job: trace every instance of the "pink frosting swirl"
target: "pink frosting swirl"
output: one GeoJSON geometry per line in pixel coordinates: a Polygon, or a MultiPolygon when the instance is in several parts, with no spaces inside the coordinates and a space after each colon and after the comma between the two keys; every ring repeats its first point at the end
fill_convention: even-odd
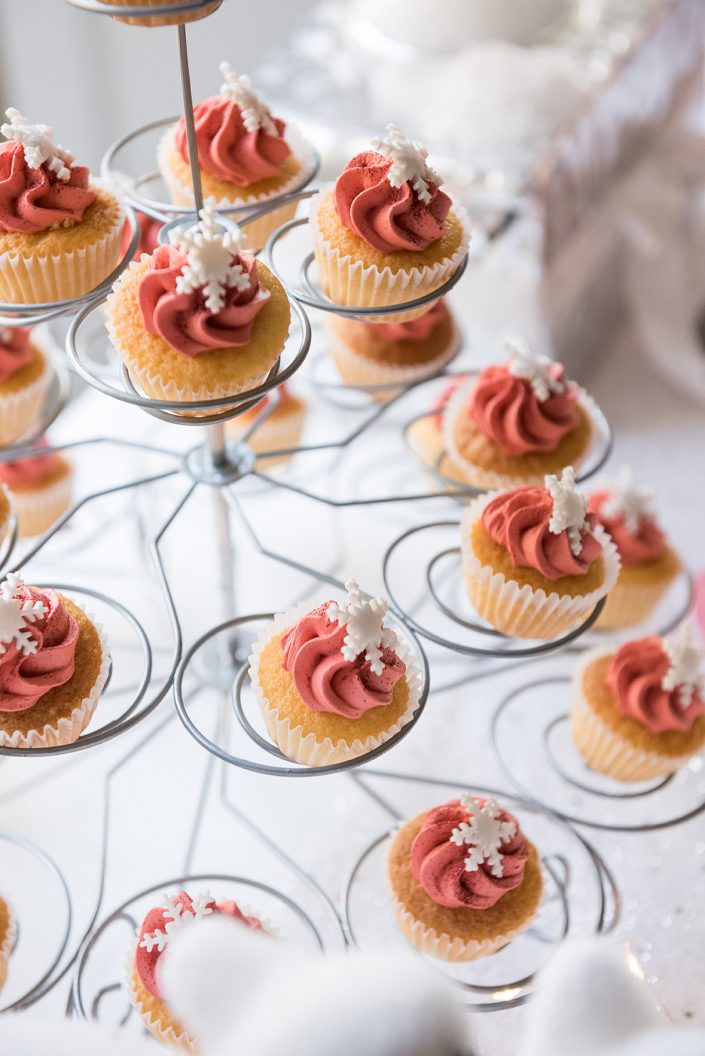
{"type": "Polygon", "coordinates": [[[253,321],[272,295],[259,282],[256,271],[256,261],[251,255],[243,253],[233,258],[233,262],[240,263],[250,279],[249,287],[241,292],[231,288],[226,293],[225,304],[215,315],[206,308],[203,292],[199,289],[189,293],[177,293],[176,282],[187,260],[187,254],[179,247],[162,245],[157,247],[151,257],[149,267],[140,280],[138,294],[138,302],[144,325],[148,331],[159,336],[178,352],[191,357],[213,349],[245,346],[251,341],[253,321]]]}
{"type": "Polygon", "coordinates": [[[0,326],[0,382],[4,382],[32,361],[33,356],[30,344],[30,328],[7,328],[0,326]]]}
{"type": "Polygon", "coordinates": [[[422,251],[442,236],[445,222],[452,200],[437,186],[429,181],[430,201],[424,204],[407,181],[399,188],[392,187],[387,178],[392,163],[388,158],[374,152],[365,152],[353,157],[336,182],[334,193],[334,204],[341,223],[379,252],[386,254],[401,250],[422,251]]]}
{"type": "MultiPolygon", "coordinates": [[[[6,461],[0,461],[0,481],[8,485],[11,489],[17,485],[38,483],[58,469],[62,462],[59,456],[54,452],[45,453],[6,461]]],[[[47,447],[47,441],[42,437],[35,446],[40,447],[47,447]]]]}
{"type": "MultiPolygon", "coordinates": [[[[168,949],[168,945],[161,953],[156,947],[149,952],[138,943],[135,956],[135,966],[141,982],[152,996],[161,999],[162,994],[157,977],[157,966],[168,949]]],[[[246,916],[234,901],[217,902],[213,900],[207,903],[212,915],[222,915],[238,921],[253,930],[264,930],[262,922],[254,916],[246,916]]],[[[139,942],[147,934],[152,934],[158,929],[163,931],[169,920],[173,919],[172,915],[163,908],[154,908],[146,914],[139,931],[139,942]]],[[[174,901],[181,907],[181,916],[187,913],[193,915],[193,900],[184,890],[175,895],[174,901]]]]}
{"type": "Polygon", "coordinates": [[[640,516],[638,532],[634,533],[630,532],[623,516],[607,517],[603,511],[603,506],[612,497],[609,489],[594,493],[589,499],[589,508],[595,515],[598,522],[604,527],[615,543],[624,566],[637,566],[659,559],[665,551],[666,539],[664,534],[652,517],[640,516]]]}
{"type": "Polygon", "coordinates": [[[420,342],[429,338],[437,326],[448,317],[449,313],[444,301],[438,300],[425,314],[407,322],[397,323],[365,323],[371,332],[391,342],[396,341],[404,341],[420,342]]]}
{"type": "Polygon", "coordinates": [[[347,627],[330,620],[326,614],[330,601],[300,619],[282,635],[283,667],[292,674],[296,690],[307,705],[314,711],[336,714],[347,718],[356,719],[372,708],[390,704],[393,698],[393,688],[406,671],[405,663],[389,648],[382,649],[383,672],[378,675],[372,671],[369,663],[361,653],[352,661],[344,659],[342,650],[347,627]]]}
{"type": "Polygon", "coordinates": [[[52,589],[41,590],[21,585],[13,595],[22,602],[42,602],[46,610],[45,615],[34,622],[25,624],[25,630],[37,645],[36,653],[24,654],[14,642],[5,643],[5,650],[0,656],[0,712],[10,713],[24,711],[36,704],[48,691],[69,681],[74,671],[74,657],[79,631],[78,621],[67,613],[57,593],[52,589]]]}
{"type": "Polygon", "coordinates": [[[479,374],[468,407],[469,414],[483,434],[512,456],[554,450],[564,435],[578,426],[580,420],[577,408],[578,391],[575,386],[565,383],[564,368],[559,364],[554,364],[550,369],[551,376],[566,386],[562,393],[550,395],[548,399],[539,401],[528,379],[513,376],[507,365],[490,366],[479,374]]]}
{"type": "Polygon", "coordinates": [[[565,576],[586,575],[592,563],[602,554],[602,546],[593,535],[595,520],[594,514],[587,514],[587,529],[581,533],[581,552],[576,555],[572,551],[567,530],[554,534],[548,526],[553,512],[553,501],[548,490],[542,486],[531,485],[519,487],[502,493],[488,504],[482,515],[482,525],[492,541],[507,550],[515,566],[533,568],[552,582],[565,576]]]}
{"type": "Polygon", "coordinates": [[[60,180],[44,166],[33,168],[26,163],[24,148],[18,142],[7,142],[0,145],[0,231],[28,234],[37,233],[58,225],[81,222],[86,209],[97,200],[95,193],[89,189],[89,170],[81,166],[72,166],[68,181],[60,180]]]}
{"type": "Polygon", "coordinates": [[[459,846],[450,841],[453,830],[469,820],[471,813],[459,800],[453,800],[428,812],[411,848],[411,866],[414,877],[434,902],[449,908],[467,908],[481,910],[491,908],[508,892],[520,886],[524,878],[525,867],[529,854],[529,846],[514,817],[506,811],[501,811],[498,820],[516,824],[516,833],[501,849],[503,875],[499,877],[492,875],[491,868],[486,861],[473,872],[465,870],[464,861],[468,852],[468,846],[459,846]]]}
{"type": "MultiPolygon", "coordinates": [[[[198,159],[201,169],[225,181],[244,187],[261,180],[279,175],[291,150],[284,137],[285,123],[279,119],[271,118],[279,134],[275,135],[261,127],[249,133],[244,124],[240,106],[221,95],[207,99],[194,107],[198,159]]],[[[175,136],[176,147],[187,164],[189,159],[185,122],[182,116],[177,126],[175,136]]]]}
{"type": "MultiPolygon", "coordinates": [[[[158,244],[158,235],[164,223],[151,217],[138,210],[134,210],[139,226],[139,242],[133,259],[139,260],[143,254],[149,254],[153,253],[158,244]]],[[[126,219],[121,242],[121,256],[125,255],[131,240],[131,235],[129,223],[126,219]]]]}
{"type": "Polygon", "coordinates": [[[688,732],[697,718],[705,713],[705,705],[696,693],[685,709],[679,702],[679,686],[670,692],[662,688],[662,680],[669,670],[670,662],[659,637],[654,635],[624,644],[615,653],[610,664],[606,680],[609,688],[615,697],[620,714],[636,721],[654,735],[670,731],[688,732]]]}

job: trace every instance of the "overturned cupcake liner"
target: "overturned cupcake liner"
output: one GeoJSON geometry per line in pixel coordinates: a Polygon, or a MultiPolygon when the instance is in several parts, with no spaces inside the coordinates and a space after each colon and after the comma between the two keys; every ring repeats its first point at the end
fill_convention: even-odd
{"type": "MultiPolygon", "coordinates": [[[[284,137],[300,166],[299,170],[273,191],[257,194],[248,194],[246,189],[233,184],[233,197],[217,198],[208,195],[205,200],[208,205],[217,210],[244,208],[265,204],[305,186],[315,172],[317,159],[310,145],[296,127],[287,125],[284,137]]],[[[176,126],[171,126],[161,138],[157,150],[158,167],[173,204],[194,207],[193,189],[190,183],[182,184],[173,174],[170,164],[170,155],[175,149],[174,139],[176,126]]],[[[263,216],[249,222],[242,230],[246,247],[253,251],[260,250],[272,233],[295,215],[298,202],[287,203],[263,216]]]]}
{"type": "Polygon", "coordinates": [[[479,615],[500,632],[511,637],[547,640],[568,632],[586,620],[596,605],[613,587],[620,569],[619,555],[610,537],[599,524],[595,527],[594,536],[603,547],[604,579],[601,586],[585,594],[573,597],[533,588],[527,584],[521,586],[515,581],[506,579],[503,573],[494,571],[491,566],[482,564],[472,548],[471,528],[481,517],[486,507],[497,497],[491,493],[477,498],[466,508],[461,521],[461,542],[463,567],[467,592],[470,600],[479,615]]]}
{"type": "Polygon", "coordinates": [[[73,472],[69,471],[60,478],[50,484],[23,491],[14,491],[10,488],[11,499],[18,522],[19,535],[21,538],[40,535],[50,528],[68,508],[71,502],[73,478],[73,472]]]}
{"type": "Polygon", "coordinates": [[[23,389],[0,396],[0,446],[10,443],[25,435],[39,417],[54,372],[46,356],[43,352],[44,358],[44,366],[39,376],[23,389]]]}
{"type": "Polygon", "coordinates": [[[10,734],[0,730],[0,746],[21,749],[49,748],[74,743],[90,722],[107,679],[110,667],[109,643],[101,625],[95,621],[94,617],[72,598],[73,603],[84,612],[95,628],[99,636],[102,653],[102,661],[98,675],[88,694],[73,709],[70,716],[59,719],[56,723],[46,723],[41,731],[32,729],[26,733],[16,731],[10,734]]]}
{"type": "Polygon", "coordinates": [[[449,962],[466,962],[473,961],[492,954],[516,938],[531,926],[538,913],[538,909],[518,926],[508,931],[484,940],[462,939],[458,937],[451,938],[447,933],[441,932],[417,919],[406,909],[402,903],[395,899],[395,918],[400,929],[410,943],[417,949],[438,959],[449,962]]]}
{"type": "MultiPolygon", "coordinates": [[[[111,17],[114,21],[132,25],[147,27],[169,26],[190,23],[201,19],[212,13],[219,7],[222,0],[217,0],[202,10],[185,13],[160,16],[142,17],[112,15],[111,17]]],[[[140,6],[139,0],[116,0],[101,0],[103,2],[120,6],[140,6]]],[[[145,3],[144,7],[166,6],[174,2],[174,0],[149,0],[145,3]]]]}
{"type": "MultiPolygon", "coordinates": [[[[417,299],[443,286],[457,270],[466,255],[470,237],[468,215],[462,207],[454,205],[453,210],[463,228],[463,236],[458,248],[452,255],[433,265],[394,272],[387,266],[381,270],[375,265],[366,266],[347,255],[342,257],[339,250],[323,238],[317,223],[318,211],[321,202],[331,191],[327,187],[311,200],[310,221],[314,235],[314,249],[322,288],[335,304],[361,309],[360,318],[366,318],[373,322],[398,322],[409,321],[425,314],[438,301],[433,301],[413,309],[403,310],[385,315],[383,321],[377,315],[365,316],[364,309],[394,305],[417,299]]],[[[439,301],[443,294],[439,292],[439,301]]]]}
{"type": "Polygon", "coordinates": [[[0,301],[15,304],[36,304],[63,301],[82,296],[98,287],[114,270],[120,258],[125,214],[120,202],[119,216],[113,228],[91,245],[58,255],[26,256],[7,252],[0,254],[0,301]]]}
{"type": "Polygon", "coordinates": [[[9,917],[8,924],[2,943],[0,943],[0,991],[7,980],[9,961],[13,951],[17,933],[17,923],[11,907],[7,900],[3,899],[7,908],[9,917]]]}
{"type": "Polygon", "coordinates": [[[158,1041],[164,1045],[195,1056],[197,1052],[197,1045],[195,1037],[185,1029],[177,1030],[172,1023],[164,1023],[161,1018],[148,1010],[141,1001],[134,980],[136,954],[139,938],[131,946],[125,961],[125,985],[129,1001],[139,1015],[150,1034],[158,1041]]]}
{"type": "Polygon", "coordinates": [[[644,622],[650,615],[659,603],[676,577],[674,576],[647,583],[623,583],[620,577],[611,591],[605,605],[596,622],[595,627],[600,630],[611,630],[635,626],[644,622]]]}
{"type": "MultiPolygon", "coordinates": [[[[248,446],[259,456],[264,459],[268,451],[298,446],[306,415],[306,409],[302,408],[274,421],[271,416],[261,425],[247,442],[248,446]]],[[[237,417],[229,420],[226,426],[226,434],[233,439],[238,440],[252,424],[252,419],[244,421],[237,417]]],[[[283,455],[266,459],[266,467],[270,468],[289,460],[293,455],[283,455]]]]}
{"type": "MultiPolygon", "coordinates": [[[[545,474],[515,476],[489,470],[474,463],[459,451],[455,438],[455,429],[459,415],[466,412],[468,402],[477,383],[477,378],[472,378],[460,386],[453,394],[443,414],[443,437],[446,450],[451,461],[462,474],[467,483],[477,487],[497,490],[532,484],[543,484],[545,474]]],[[[584,463],[594,449],[596,439],[598,435],[599,409],[595,401],[583,389],[579,388],[578,404],[587,416],[590,424],[590,437],[584,452],[571,463],[576,470],[584,463]]]]}
{"type": "Polygon", "coordinates": [[[252,687],[256,697],[269,735],[273,742],[286,757],[298,763],[312,767],[319,767],[339,763],[367,754],[386,742],[411,721],[418,707],[423,687],[423,680],[420,668],[411,650],[403,640],[399,639],[395,653],[406,665],[405,677],[408,687],[409,697],[405,711],[393,725],[378,735],[368,737],[363,741],[357,738],[351,743],[342,738],[334,743],[328,736],[320,742],[313,733],[305,734],[301,725],[292,728],[290,719],[279,717],[278,709],[269,702],[259,681],[259,665],[262,652],[273,636],[288,629],[299,619],[312,610],[308,603],[300,603],[274,617],[261,632],[252,649],[249,672],[252,687]]]}

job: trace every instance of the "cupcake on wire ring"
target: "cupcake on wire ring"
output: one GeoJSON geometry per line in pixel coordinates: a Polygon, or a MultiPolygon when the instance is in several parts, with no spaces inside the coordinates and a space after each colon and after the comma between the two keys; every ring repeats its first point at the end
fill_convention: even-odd
{"type": "MultiPolygon", "coordinates": [[[[189,11],[182,14],[129,16],[110,15],[115,21],[138,26],[149,27],[170,26],[190,23],[204,18],[218,9],[223,0],[214,0],[214,2],[206,5],[202,10],[189,11]]],[[[99,2],[123,7],[144,7],[148,9],[156,7],[165,7],[174,4],[174,0],[99,0],[99,2]]]]}
{"type": "Polygon", "coordinates": [[[17,440],[28,432],[39,417],[51,380],[52,372],[46,355],[34,339],[30,328],[10,328],[0,325],[0,445],[5,445],[17,440]]]}
{"type": "Polygon", "coordinates": [[[39,535],[48,530],[66,511],[72,502],[73,472],[70,462],[58,453],[49,450],[46,438],[42,437],[35,446],[39,450],[30,455],[6,461],[0,461],[0,481],[7,487],[18,523],[18,531],[21,538],[39,535]]]}
{"type": "MultiPolygon", "coordinates": [[[[288,384],[284,383],[276,389],[279,398],[276,406],[247,440],[247,444],[262,460],[264,468],[269,469],[289,461],[292,455],[268,456],[268,452],[281,449],[294,448],[299,444],[307,413],[307,404],[305,400],[292,392],[288,384]]],[[[244,435],[262,411],[267,408],[271,401],[271,395],[267,394],[253,407],[226,422],[226,436],[237,441],[244,435]]]]}

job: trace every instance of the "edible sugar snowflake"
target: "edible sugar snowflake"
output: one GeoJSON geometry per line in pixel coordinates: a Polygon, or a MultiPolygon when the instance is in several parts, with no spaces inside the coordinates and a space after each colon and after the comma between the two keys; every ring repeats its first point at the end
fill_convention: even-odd
{"type": "Polygon", "coordinates": [[[158,907],[163,913],[171,918],[166,923],[163,928],[157,928],[153,933],[145,933],[139,942],[139,946],[150,953],[156,948],[157,952],[162,953],[175,934],[183,928],[212,913],[212,908],[207,904],[213,901],[212,897],[208,892],[197,896],[192,902],[191,910],[185,910],[179,895],[172,897],[164,895],[165,905],[158,907]]]}
{"type": "Polygon", "coordinates": [[[180,293],[190,293],[203,288],[207,309],[215,315],[224,306],[226,291],[232,289],[242,293],[250,286],[250,278],[242,265],[233,261],[233,256],[238,253],[242,242],[240,231],[221,230],[214,212],[207,207],[201,210],[199,222],[191,228],[173,230],[170,235],[170,241],[186,251],[187,259],[176,281],[176,290],[180,293]]]}
{"type": "Polygon", "coordinates": [[[548,400],[552,394],[562,394],[566,387],[564,382],[552,375],[551,368],[555,365],[549,358],[533,351],[529,346],[522,342],[510,342],[507,347],[511,357],[508,369],[513,376],[527,380],[540,403],[548,400]]]}
{"type": "Polygon", "coordinates": [[[462,805],[468,810],[470,816],[468,822],[463,822],[451,832],[450,842],[459,847],[467,846],[469,851],[464,861],[464,869],[469,872],[477,871],[482,864],[487,862],[494,877],[502,877],[504,873],[501,846],[511,841],[517,833],[517,825],[513,822],[500,820],[501,811],[493,796],[484,801],[478,798],[466,795],[461,798],[462,805]]]}
{"type": "Polygon", "coordinates": [[[622,518],[629,533],[635,536],[639,531],[641,522],[648,514],[649,504],[654,496],[651,489],[638,486],[635,482],[633,472],[630,467],[622,467],[617,479],[610,487],[611,493],[602,505],[602,511],[607,518],[622,518]]]}
{"type": "Polygon", "coordinates": [[[14,643],[19,651],[26,655],[34,654],[37,650],[38,642],[30,636],[27,626],[46,615],[46,607],[43,603],[29,600],[23,602],[14,596],[23,585],[22,579],[14,573],[8,573],[0,586],[0,654],[5,654],[8,645],[14,643]]]}
{"type": "Polygon", "coordinates": [[[549,521],[549,530],[554,534],[559,534],[563,531],[567,531],[571,550],[574,555],[580,555],[582,548],[582,533],[587,529],[587,498],[575,490],[575,473],[573,467],[565,467],[560,478],[555,475],[546,475],[545,484],[553,500],[553,511],[549,521]]]}
{"type": "Polygon", "coordinates": [[[355,580],[349,580],[344,584],[348,594],[345,604],[341,606],[332,602],[326,613],[330,620],[348,628],[341,652],[346,660],[352,661],[363,652],[374,674],[380,675],[383,671],[382,648],[396,648],[398,640],[394,631],[384,626],[383,620],[388,610],[388,603],[380,598],[366,600],[355,580]]]}
{"type": "Polygon", "coordinates": [[[223,61],[218,67],[225,80],[220,89],[220,94],[226,97],[240,108],[245,129],[249,132],[256,132],[261,128],[266,132],[272,135],[279,135],[278,130],[267,108],[252,89],[251,80],[247,75],[235,73],[229,63],[223,61]]]}
{"type": "Polygon", "coordinates": [[[387,124],[386,129],[387,137],[378,137],[372,140],[372,149],[393,161],[386,177],[391,186],[397,188],[401,187],[408,181],[421,201],[427,203],[431,201],[430,181],[439,187],[442,183],[442,179],[427,163],[428,152],[420,143],[409,141],[401,131],[392,124],[387,124]]]}
{"type": "Polygon", "coordinates": [[[669,667],[662,681],[662,687],[667,693],[677,689],[678,703],[683,710],[689,706],[696,692],[701,694],[705,688],[701,667],[705,651],[693,641],[691,624],[686,621],[675,634],[663,640],[663,647],[669,659],[669,667]]]}
{"type": "Polygon", "coordinates": [[[74,160],[73,156],[54,141],[53,129],[45,125],[33,124],[15,108],[8,108],[5,113],[10,122],[0,125],[0,131],[6,138],[22,145],[27,164],[32,168],[38,168],[44,164],[62,182],[70,179],[70,169],[74,160]]]}

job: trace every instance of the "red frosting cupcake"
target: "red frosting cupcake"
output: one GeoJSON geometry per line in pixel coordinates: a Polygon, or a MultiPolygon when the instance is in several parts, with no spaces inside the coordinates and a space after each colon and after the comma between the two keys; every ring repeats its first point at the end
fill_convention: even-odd
{"type": "MultiPolygon", "coordinates": [[[[275,408],[247,439],[248,446],[259,455],[265,456],[261,459],[262,468],[269,469],[289,461],[292,455],[286,455],[266,457],[268,452],[297,447],[300,441],[307,410],[307,404],[302,398],[294,394],[287,384],[282,384],[276,391],[279,398],[275,408]]],[[[226,431],[230,438],[239,439],[246,433],[260,412],[270,405],[271,399],[268,394],[252,408],[227,422],[226,431]]]]}
{"type": "Polygon", "coordinates": [[[45,354],[32,339],[31,328],[10,328],[0,325],[0,444],[5,445],[17,440],[29,432],[39,415],[51,380],[51,370],[45,354]]]}
{"type": "MultiPolygon", "coordinates": [[[[58,454],[49,450],[45,453],[39,452],[30,456],[0,462],[0,480],[8,489],[17,518],[20,537],[39,535],[48,530],[70,506],[73,474],[70,463],[58,454]]],[[[39,449],[48,447],[46,439],[42,437],[36,445],[39,449]]]]}

